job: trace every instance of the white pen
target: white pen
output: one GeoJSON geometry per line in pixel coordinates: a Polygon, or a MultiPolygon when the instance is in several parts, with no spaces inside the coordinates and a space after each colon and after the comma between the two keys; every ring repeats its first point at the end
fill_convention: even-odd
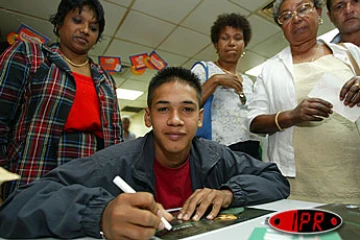
{"type": "MultiPolygon", "coordinates": [[[[123,180],[120,176],[116,176],[113,180],[114,184],[120,188],[123,192],[128,193],[136,193],[136,191],[123,180]]],[[[164,224],[165,228],[169,231],[172,229],[172,225],[163,217],[161,217],[161,220],[164,224]]]]}

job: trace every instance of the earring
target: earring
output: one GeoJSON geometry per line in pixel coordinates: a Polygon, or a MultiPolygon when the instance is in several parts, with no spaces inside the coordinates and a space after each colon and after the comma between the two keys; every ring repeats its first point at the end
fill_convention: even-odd
{"type": "Polygon", "coordinates": [[[246,53],[244,50],[243,52],[242,52],[240,57],[242,58],[246,53]]]}
{"type": "Polygon", "coordinates": [[[321,17],[318,21],[319,26],[320,25],[323,24],[323,19],[321,17]]]}

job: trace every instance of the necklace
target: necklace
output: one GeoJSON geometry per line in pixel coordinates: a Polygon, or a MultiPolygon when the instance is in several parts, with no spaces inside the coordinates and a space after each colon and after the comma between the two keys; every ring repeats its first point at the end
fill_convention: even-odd
{"type": "MultiPolygon", "coordinates": [[[[230,74],[237,77],[240,81],[242,78],[237,70],[236,73],[233,73],[227,70],[222,67],[221,66],[218,61],[218,59],[215,63],[222,71],[228,74],[230,74]]],[[[243,91],[237,93],[239,97],[241,103],[244,105],[246,104],[246,100],[247,100],[245,95],[243,91]]]]}
{"type": "Polygon", "coordinates": [[[89,59],[87,59],[84,63],[78,64],[77,64],[73,62],[64,55],[63,54],[64,59],[71,65],[78,68],[83,67],[87,65],[89,61],[89,59]]]}

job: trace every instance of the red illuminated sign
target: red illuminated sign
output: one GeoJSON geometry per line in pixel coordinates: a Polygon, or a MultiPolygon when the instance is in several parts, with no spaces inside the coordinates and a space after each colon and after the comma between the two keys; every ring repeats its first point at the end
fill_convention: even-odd
{"type": "Polygon", "coordinates": [[[342,222],[342,218],[338,215],[334,213],[323,210],[315,209],[303,209],[299,210],[292,210],[280,212],[276,214],[269,218],[268,222],[271,227],[277,230],[288,233],[297,234],[317,234],[331,231],[336,229],[341,226],[342,222]]]}

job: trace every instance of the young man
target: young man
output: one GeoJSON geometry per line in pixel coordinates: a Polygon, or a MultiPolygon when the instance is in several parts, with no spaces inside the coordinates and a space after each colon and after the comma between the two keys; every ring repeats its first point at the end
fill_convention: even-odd
{"type": "Polygon", "coordinates": [[[146,126],[154,129],[141,138],[105,149],[88,158],[78,159],[55,169],[41,179],[20,189],[8,198],[0,208],[0,236],[7,238],[33,238],[50,236],[64,238],[73,238],[85,236],[100,237],[100,230],[109,239],[129,238],[133,239],[148,238],[154,235],[157,228],[163,228],[160,218],[163,214],[169,221],[172,217],[162,209],[161,203],[165,208],[182,207],[180,218],[184,220],[199,220],[209,207],[210,211],[205,217],[212,219],[216,216],[221,208],[258,204],[285,198],[289,195],[289,185],[275,164],[261,162],[241,152],[235,153],[225,146],[206,140],[194,138],[197,129],[202,123],[203,110],[199,108],[201,104],[201,86],[198,78],[187,69],[175,67],[169,67],[160,72],[151,80],[148,90],[147,106],[144,118],[146,126]],[[139,193],[125,194],[114,185],[112,181],[116,175],[120,176],[139,193]]]}
{"type": "Polygon", "coordinates": [[[339,33],[332,41],[333,43],[346,42],[350,42],[360,47],[360,0],[327,0],[326,4],[328,11],[328,15],[331,21],[338,29],[339,33]]]}

